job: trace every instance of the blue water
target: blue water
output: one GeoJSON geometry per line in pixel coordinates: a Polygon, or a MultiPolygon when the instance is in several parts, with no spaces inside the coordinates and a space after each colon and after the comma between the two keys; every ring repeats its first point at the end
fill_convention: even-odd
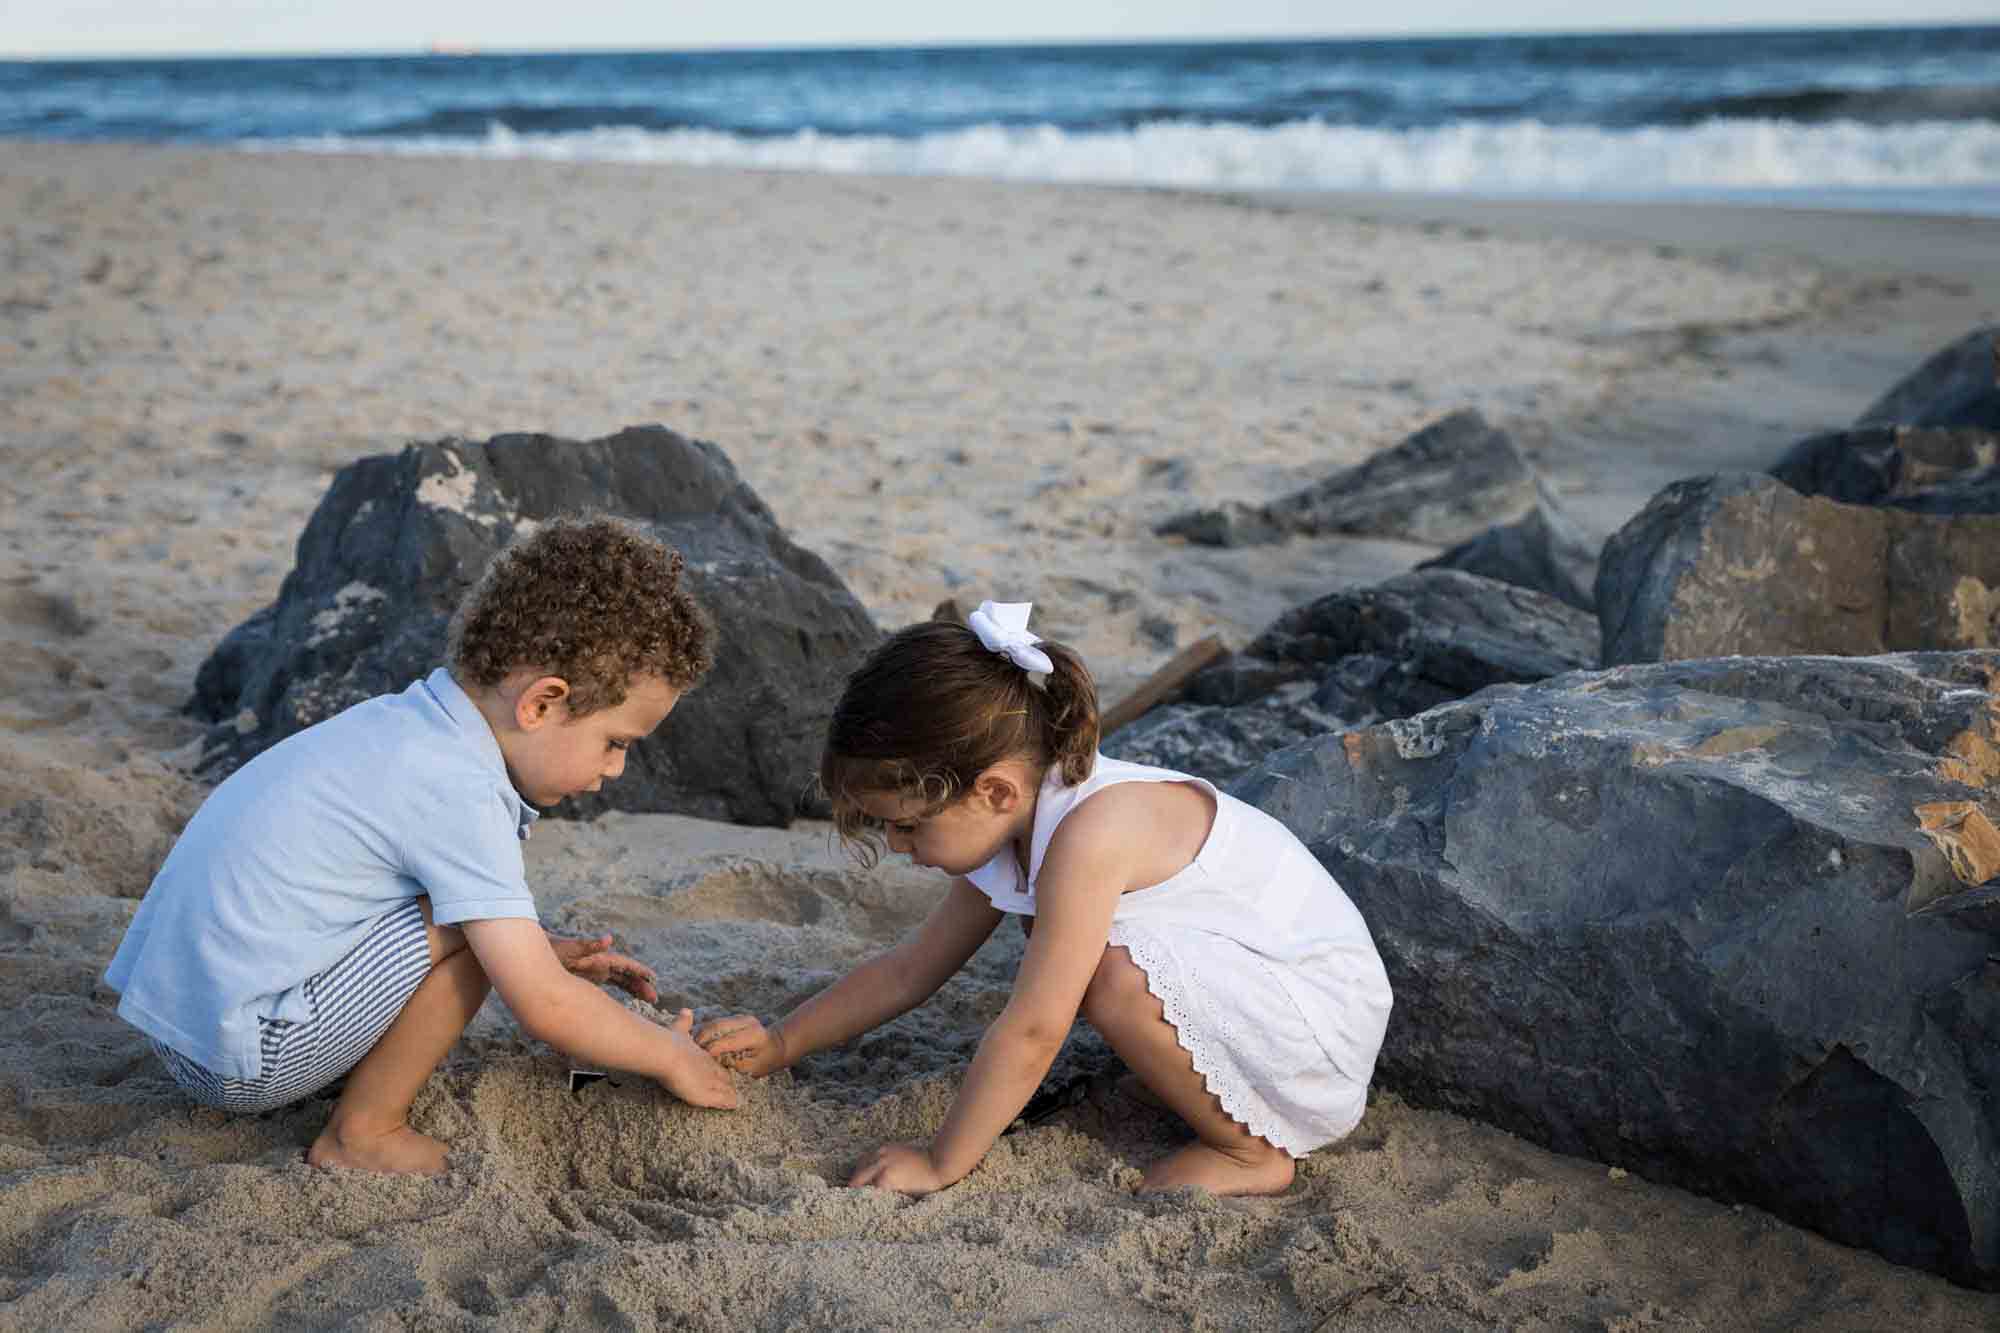
{"type": "Polygon", "coordinates": [[[1421,39],[709,52],[0,62],[0,136],[230,143],[272,150],[564,158],[1205,187],[1379,189],[1552,196],[1798,199],[1879,208],[2000,214],[2000,27],[1421,39]]]}

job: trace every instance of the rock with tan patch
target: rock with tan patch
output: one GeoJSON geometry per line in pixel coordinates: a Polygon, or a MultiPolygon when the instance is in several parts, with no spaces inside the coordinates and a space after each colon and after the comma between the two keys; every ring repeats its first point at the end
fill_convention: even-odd
{"type": "Polygon", "coordinates": [[[823,560],[793,543],[717,446],[647,426],[589,442],[538,435],[502,435],[483,442],[443,440],[357,461],[341,470],[309,521],[278,599],[230,632],[197,673],[194,711],[211,724],[203,766],[211,776],[226,773],[275,742],[364,698],[403,688],[443,660],[446,625],[459,599],[500,547],[557,514],[605,513],[635,521],[683,551],[690,587],[718,624],[715,668],[657,733],[635,745],[625,775],[601,793],[565,801],[558,812],[584,816],[608,809],[681,813],[760,824],[782,824],[798,812],[816,763],[819,742],[840,682],[880,636],[870,617],[823,560]]]}
{"type": "Polygon", "coordinates": [[[1631,666],[1498,687],[1418,716],[1285,749],[1234,789],[1288,824],[1338,880],[1368,920],[1395,986],[1396,1005],[1378,1069],[1379,1081],[1416,1102],[1478,1117],[1548,1146],[1727,1200],[1752,1203],[1835,1238],[1975,1285],[2000,1287],[2000,962],[2000,787],[1991,760],[2000,741],[2000,651],[1866,657],[1749,657],[1631,666]]]}
{"type": "Polygon", "coordinates": [[[1605,665],[1731,655],[1874,654],[1891,651],[1956,650],[2000,646],[2000,514],[1939,515],[1844,504],[1799,494],[1771,477],[1754,474],[1721,474],[1683,480],[1665,489],[1605,544],[1595,588],[1605,665]]]}

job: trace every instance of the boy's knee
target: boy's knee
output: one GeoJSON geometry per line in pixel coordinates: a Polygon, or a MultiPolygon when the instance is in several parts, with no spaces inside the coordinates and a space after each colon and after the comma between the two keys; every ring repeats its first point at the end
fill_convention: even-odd
{"type": "Polygon", "coordinates": [[[434,967],[449,958],[466,951],[468,947],[463,931],[455,925],[439,925],[434,922],[431,904],[428,895],[418,895],[417,900],[425,924],[430,946],[431,963],[434,967]]]}
{"type": "Polygon", "coordinates": [[[433,926],[429,927],[433,966],[462,954],[476,963],[476,959],[469,952],[468,942],[462,931],[456,926],[433,926]]]}

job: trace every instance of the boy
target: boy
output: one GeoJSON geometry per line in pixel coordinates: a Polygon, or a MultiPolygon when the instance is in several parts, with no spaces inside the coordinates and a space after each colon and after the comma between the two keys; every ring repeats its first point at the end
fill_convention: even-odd
{"type": "Polygon", "coordinates": [[[552,520],[497,556],[458,609],[450,630],[448,663],[400,693],[366,701],[272,746],[221,783],[192,818],[146,894],[104,978],[121,996],[118,1014],[146,1034],[179,1085],[200,1103],[245,1113],[281,1107],[348,1076],[328,1123],[306,1154],[309,1163],[390,1172],[442,1172],[446,1146],[406,1124],[412,1100],[495,987],[524,1030],[582,1062],[649,1075],[694,1106],[734,1107],[730,1076],[690,1040],[691,1012],[666,1028],[631,1012],[592,983],[610,980],[649,1002],[657,1000],[648,968],[609,950],[610,937],[568,941],[544,934],[526,884],[520,844],[543,807],[620,776],[628,746],[653,731],[713,662],[709,620],[680,583],[681,555],[623,525],[603,520],[552,520]]]}

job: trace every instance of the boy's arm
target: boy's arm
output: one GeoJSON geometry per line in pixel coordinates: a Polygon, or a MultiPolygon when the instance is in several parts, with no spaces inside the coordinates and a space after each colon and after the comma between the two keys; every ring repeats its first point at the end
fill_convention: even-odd
{"type": "Polygon", "coordinates": [[[590,982],[566,971],[541,927],[528,918],[467,920],[459,924],[488,978],[527,1034],[589,1064],[639,1073],[657,1080],[682,1099],[699,1106],[735,1107],[736,1093],[730,1077],[688,1036],[693,1016],[685,1010],[672,1028],[664,1027],[634,1013],[590,982]]]}
{"type": "MultiPolygon", "coordinates": [[[[787,1067],[810,1053],[840,1044],[923,1003],[966,963],[996,928],[1003,915],[968,879],[954,878],[946,895],[915,933],[887,951],[867,961],[793,1010],[767,1034],[775,1054],[771,1069],[787,1067]]],[[[700,1034],[705,1047],[720,1057],[740,1048],[733,1036],[753,1037],[751,1021],[724,1019],[707,1025],[700,1034]]]]}

